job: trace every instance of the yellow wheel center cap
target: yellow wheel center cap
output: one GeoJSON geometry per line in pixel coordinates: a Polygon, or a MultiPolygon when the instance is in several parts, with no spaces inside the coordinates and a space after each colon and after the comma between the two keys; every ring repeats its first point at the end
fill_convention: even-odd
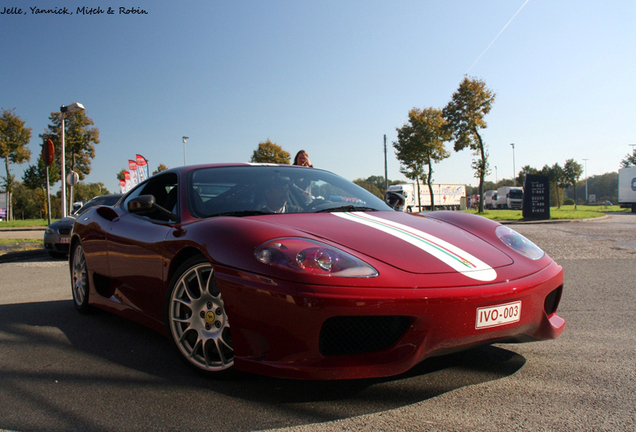
{"type": "Polygon", "coordinates": [[[215,320],[215,315],[213,311],[207,311],[205,317],[206,321],[209,323],[213,323],[215,320]]]}

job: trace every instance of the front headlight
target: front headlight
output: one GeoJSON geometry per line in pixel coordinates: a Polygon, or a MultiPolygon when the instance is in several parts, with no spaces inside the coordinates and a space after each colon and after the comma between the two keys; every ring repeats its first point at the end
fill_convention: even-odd
{"type": "Polygon", "coordinates": [[[48,234],[53,234],[54,232],[54,230],[50,228],[47,227],[45,230],[45,233],[48,234]]]}
{"type": "Polygon", "coordinates": [[[511,229],[505,226],[498,226],[495,231],[497,236],[504,244],[518,253],[532,260],[537,260],[541,258],[545,255],[544,251],[522,235],[511,229]]]}
{"type": "Polygon", "coordinates": [[[256,248],[254,254],[256,259],[263,264],[271,265],[288,270],[302,273],[307,272],[315,275],[347,277],[374,277],[379,274],[373,267],[348,253],[320,242],[299,238],[279,238],[264,243],[256,248]]]}

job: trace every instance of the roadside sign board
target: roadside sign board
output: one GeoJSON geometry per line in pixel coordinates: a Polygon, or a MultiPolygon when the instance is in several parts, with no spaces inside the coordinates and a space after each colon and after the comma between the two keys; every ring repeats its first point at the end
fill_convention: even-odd
{"type": "Polygon", "coordinates": [[[524,185],[523,212],[522,210],[523,218],[526,219],[541,220],[550,219],[549,177],[540,175],[526,175],[524,185]]]}

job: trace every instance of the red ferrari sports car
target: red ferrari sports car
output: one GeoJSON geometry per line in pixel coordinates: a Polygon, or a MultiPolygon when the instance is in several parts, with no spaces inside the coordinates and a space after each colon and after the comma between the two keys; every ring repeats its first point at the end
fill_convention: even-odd
{"type": "Polygon", "coordinates": [[[390,376],[403,373],[427,357],[492,343],[536,341],[557,338],[566,324],[557,311],[563,288],[563,269],[532,242],[507,227],[481,217],[458,212],[436,212],[413,214],[398,212],[362,188],[330,172],[314,168],[261,164],[221,164],[180,167],[157,174],[134,188],[114,206],[98,206],[77,218],[72,234],[69,260],[74,304],[81,313],[97,307],[129,318],[166,334],[186,362],[198,370],[218,375],[234,369],[274,376],[301,379],[346,379],[390,376]]]}

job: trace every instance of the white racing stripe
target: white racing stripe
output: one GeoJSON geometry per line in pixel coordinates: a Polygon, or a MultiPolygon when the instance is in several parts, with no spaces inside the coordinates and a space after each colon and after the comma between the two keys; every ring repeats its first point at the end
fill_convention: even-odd
{"type": "Polygon", "coordinates": [[[373,216],[367,213],[359,212],[334,212],[333,215],[370,227],[400,239],[428,253],[460,273],[470,278],[481,281],[493,281],[497,276],[496,271],[488,265],[460,248],[434,236],[424,232],[402,224],[373,216]]]}

